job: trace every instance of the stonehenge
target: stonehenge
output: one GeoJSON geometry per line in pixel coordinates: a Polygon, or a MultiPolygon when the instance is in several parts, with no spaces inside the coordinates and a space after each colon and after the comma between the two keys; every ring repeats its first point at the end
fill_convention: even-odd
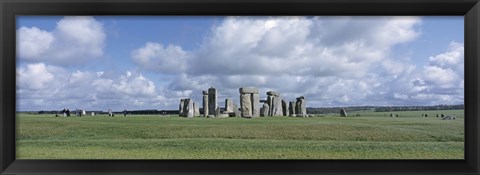
{"type": "Polygon", "coordinates": [[[247,118],[257,117],[260,115],[259,100],[259,95],[258,90],[257,88],[249,87],[241,87],[243,88],[239,88],[240,96],[240,108],[241,116],[247,118]]]}
{"type": "Polygon", "coordinates": [[[191,117],[200,116],[212,118],[216,117],[220,118],[225,117],[236,117],[253,118],[261,116],[263,117],[270,116],[292,116],[307,117],[305,98],[302,96],[296,98],[296,101],[285,101],[278,92],[272,91],[266,91],[267,99],[260,99],[258,88],[252,87],[243,87],[239,88],[240,98],[240,108],[238,108],[237,103],[231,98],[225,98],[225,107],[221,109],[218,105],[217,91],[214,87],[210,87],[207,91],[202,91],[202,102],[203,113],[200,113],[200,106],[191,99],[190,98],[180,99],[179,108],[179,116],[184,117],[191,117]],[[263,104],[259,105],[261,101],[263,104]]]}

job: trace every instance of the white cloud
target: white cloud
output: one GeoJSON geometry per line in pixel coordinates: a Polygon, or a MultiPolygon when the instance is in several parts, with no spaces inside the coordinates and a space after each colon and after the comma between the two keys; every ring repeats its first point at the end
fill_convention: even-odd
{"type": "Polygon", "coordinates": [[[187,69],[187,63],[190,55],[179,46],[169,45],[165,47],[161,44],[157,43],[149,42],[142,47],[133,51],[132,56],[133,61],[142,68],[149,70],[157,71],[163,73],[181,73],[187,69]]]}
{"type": "Polygon", "coordinates": [[[23,60],[33,62],[44,62],[49,64],[68,65],[72,65],[78,63],[84,63],[95,58],[103,56],[105,44],[106,35],[103,29],[103,25],[92,17],[79,16],[71,17],[67,16],[60,20],[52,31],[47,31],[39,29],[36,27],[29,28],[24,26],[20,27],[17,31],[17,55],[23,60]]]}
{"type": "Polygon", "coordinates": [[[39,64],[32,64],[25,67],[19,68],[17,71],[17,82],[20,87],[33,90],[42,89],[48,87],[54,80],[54,76],[55,72],[53,72],[51,68],[49,69],[46,65],[42,63],[37,63],[39,64]]]}
{"type": "Polygon", "coordinates": [[[21,109],[25,108],[30,109],[37,109],[50,110],[61,109],[65,107],[72,109],[79,108],[92,110],[106,110],[110,108],[117,110],[123,110],[123,108],[138,109],[145,109],[145,105],[160,106],[173,105],[173,99],[178,99],[178,96],[156,86],[154,82],[140,73],[133,71],[126,71],[123,75],[105,76],[102,71],[96,72],[74,70],[74,71],[42,63],[34,63],[21,66],[17,69],[17,96],[19,100],[21,109]]]}
{"type": "Polygon", "coordinates": [[[35,27],[29,28],[25,27],[21,27],[21,28],[17,30],[18,41],[17,54],[18,52],[20,58],[29,59],[35,59],[39,56],[37,55],[43,55],[49,48],[50,50],[51,45],[54,40],[54,37],[52,33],[45,31],[39,29],[35,27]]]}
{"type": "MultiPolygon", "coordinates": [[[[375,91],[386,87],[377,85],[387,82],[382,78],[385,74],[391,79],[413,73],[415,66],[402,62],[391,56],[391,49],[396,45],[409,42],[419,37],[420,33],[418,27],[421,23],[420,18],[414,17],[303,17],[228,17],[223,21],[213,27],[209,35],[204,39],[199,48],[188,52],[191,56],[191,60],[182,63],[183,67],[189,67],[173,79],[168,89],[180,91],[193,90],[193,95],[212,86],[217,87],[226,96],[238,97],[238,87],[252,86],[281,92],[285,97],[291,100],[300,95],[305,95],[309,97],[309,104],[321,105],[330,104],[345,104],[360,103],[361,99],[371,98],[375,95],[375,91]]],[[[158,61],[145,59],[144,65],[155,66],[162,66],[158,61]]],[[[168,62],[166,58],[172,60],[176,57],[161,57],[163,62],[168,62]]],[[[167,69],[157,69],[157,72],[165,73],[167,69]]],[[[139,60],[140,56],[132,56],[133,60],[139,60]]],[[[141,58],[153,58],[153,56],[145,56],[141,58]]],[[[137,55],[149,55],[147,54],[133,54],[137,55]]],[[[158,48],[164,48],[157,44],[158,48]]]]}
{"type": "MultiPolygon", "coordinates": [[[[124,71],[120,75],[112,70],[86,71],[71,71],[52,66],[45,65],[31,68],[33,64],[18,68],[18,76],[29,77],[36,69],[43,78],[31,81],[21,80],[19,92],[21,97],[32,104],[47,104],[55,99],[71,99],[61,101],[57,100],[50,105],[62,108],[66,105],[84,104],[88,107],[105,109],[117,107],[122,109],[126,107],[143,109],[147,106],[157,109],[177,109],[179,98],[191,98],[201,103],[201,91],[213,86],[217,88],[220,103],[226,96],[238,101],[238,88],[252,86],[260,88],[260,98],[265,98],[266,91],[271,90],[280,92],[283,98],[290,101],[301,95],[305,96],[309,107],[349,105],[418,105],[447,103],[452,104],[463,103],[463,43],[452,42],[445,52],[428,57],[429,64],[425,66],[416,65],[391,53],[398,45],[411,42],[420,37],[421,18],[415,17],[228,17],[213,27],[210,32],[195,50],[185,50],[180,46],[166,43],[148,42],[132,51],[130,56],[139,69],[124,71]],[[141,72],[147,70],[160,76],[153,79],[141,72]]],[[[86,36],[95,36],[95,32],[87,31],[99,31],[101,26],[92,21],[87,20],[74,23],[88,27],[84,30],[72,30],[68,27],[63,27],[50,32],[27,28],[21,29],[31,33],[35,32],[45,36],[30,39],[39,41],[48,40],[49,35],[54,36],[50,44],[35,48],[37,54],[54,56],[49,51],[56,47],[58,37],[64,41],[74,41],[79,44],[101,45],[102,42],[91,41],[73,37],[66,39],[73,33],[82,33],[86,36]],[[72,31],[63,33],[64,37],[60,37],[60,31],[72,31]]],[[[58,26],[73,26],[73,24],[59,22],[58,26]]],[[[93,51],[89,54],[101,53],[93,51]]]]}

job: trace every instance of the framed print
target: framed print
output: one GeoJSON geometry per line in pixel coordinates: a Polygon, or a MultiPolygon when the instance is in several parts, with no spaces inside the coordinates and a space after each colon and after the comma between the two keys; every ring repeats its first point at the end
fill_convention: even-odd
{"type": "Polygon", "coordinates": [[[355,1],[227,1],[105,1],[6,1],[1,4],[2,17],[1,101],[1,174],[89,173],[128,174],[199,174],[224,173],[235,174],[320,173],[343,174],[382,173],[419,174],[477,174],[479,169],[478,122],[478,78],[479,7],[477,1],[391,1],[387,2],[355,1]]]}

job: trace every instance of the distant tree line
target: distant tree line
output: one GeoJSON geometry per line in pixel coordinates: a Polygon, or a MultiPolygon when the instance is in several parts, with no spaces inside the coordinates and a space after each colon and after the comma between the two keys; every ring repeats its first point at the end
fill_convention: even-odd
{"type": "Polygon", "coordinates": [[[434,110],[463,110],[464,108],[464,104],[460,104],[456,105],[444,105],[426,106],[391,106],[377,107],[375,108],[375,112],[381,112],[400,111],[415,111],[434,110]]]}
{"type": "Polygon", "coordinates": [[[368,110],[372,110],[375,112],[381,112],[402,111],[414,111],[435,110],[461,110],[465,109],[463,104],[458,104],[460,105],[446,105],[424,106],[361,106],[339,107],[327,107],[313,108],[311,107],[307,108],[307,113],[310,114],[320,114],[339,113],[341,109],[345,109],[347,112],[358,111],[368,110]]]}

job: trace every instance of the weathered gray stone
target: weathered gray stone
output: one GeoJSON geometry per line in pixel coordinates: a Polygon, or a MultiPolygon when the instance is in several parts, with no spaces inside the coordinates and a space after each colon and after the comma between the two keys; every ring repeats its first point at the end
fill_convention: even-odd
{"type": "Polygon", "coordinates": [[[272,95],[268,95],[268,94],[267,92],[268,97],[267,95],[267,104],[269,105],[269,109],[267,114],[265,115],[269,116],[273,116],[273,110],[274,100],[273,102],[274,96],[272,95]]]}
{"type": "Polygon", "coordinates": [[[340,116],[343,117],[347,117],[348,115],[345,109],[342,108],[340,111],[340,116]]]}
{"type": "Polygon", "coordinates": [[[229,114],[225,114],[221,113],[223,114],[219,114],[215,117],[220,118],[228,118],[229,116],[229,114]]]}
{"type": "Polygon", "coordinates": [[[442,116],[442,120],[452,120],[456,119],[456,117],[451,115],[447,115],[443,117],[442,116]]]}
{"type": "Polygon", "coordinates": [[[241,113],[238,107],[237,103],[234,102],[234,112],[235,116],[234,114],[235,117],[240,117],[241,115],[241,113]]]}
{"type": "Polygon", "coordinates": [[[216,115],[215,113],[218,106],[217,101],[217,92],[215,88],[212,87],[208,89],[208,106],[209,104],[208,110],[208,114],[211,115],[216,115]]]}
{"type": "Polygon", "coordinates": [[[225,101],[225,111],[223,112],[227,113],[231,113],[234,112],[233,100],[230,98],[226,98],[225,101]]]}
{"type": "Polygon", "coordinates": [[[179,108],[179,116],[183,116],[184,114],[184,105],[185,101],[184,103],[185,99],[180,99],[179,108]]]}
{"type": "Polygon", "coordinates": [[[269,91],[267,93],[267,98],[266,102],[269,106],[268,116],[282,116],[284,115],[284,111],[282,105],[282,99],[279,92],[269,91]]]}
{"type": "Polygon", "coordinates": [[[194,103],[194,116],[200,116],[199,104],[198,106],[198,104],[194,102],[193,105],[194,103]]]}
{"type": "Polygon", "coordinates": [[[252,117],[252,109],[251,94],[240,94],[241,113],[241,116],[244,117],[252,117]]]}
{"type": "Polygon", "coordinates": [[[256,94],[251,94],[252,110],[252,117],[258,117],[260,114],[260,108],[259,99],[259,95],[258,93],[256,94]]]}
{"type": "Polygon", "coordinates": [[[204,92],[203,95],[203,106],[202,106],[204,111],[203,112],[203,117],[207,117],[209,114],[208,98],[208,93],[206,94],[205,92],[207,91],[202,91],[204,92]]]}
{"type": "Polygon", "coordinates": [[[262,106],[261,110],[260,111],[260,116],[264,117],[268,116],[269,106],[267,103],[264,103],[262,106]]]}
{"type": "Polygon", "coordinates": [[[283,112],[283,116],[289,116],[289,107],[286,101],[284,100],[282,100],[282,106],[283,112]]]}
{"type": "Polygon", "coordinates": [[[273,108],[274,108],[273,112],[273,116],[283,116],[282,100],[282,98],[280,97],[274,97],[274,103],[273,108]]]}
{"type": "Polygon", "coordinates": [[[185,105],[184,112],[184,117],[193,117],[194,115],[194,109],[193,100],[189,99],[185,99],[185,103],[184,107],[185,105]]]}
{"type": "Polygon", "coordinates": [[[302,117],[307,115],[306,111],[306,107],[305,100],[303,96],[299,97],[298,96],[296,103],[296,112],[297,116],[302,116],[302,117]]]}
{"type": "Polygon", "coordinates": [[[267,95],[277,96],[280,96],[280,93],[273,91],[269,91],[268,90],[267,95]]]}
{"type": "Polygon", "coordinates": [[[258,94],[259,92],[258,88],[250,87],[241,87],[243,88],[239,88],[239,92],[243,94],[258,94]]]}
{"type": "Polygon", "coordinates": [[[241,87],[243,88],[239,88],[240,96],[240,112],[242,117],[258,117],[260,114],[260,108],[259,103],[260,99],[259,98],[258,89],[253,87],[241,87]]]}
{"type": "Polygon", "coordinates": [[[295,112],[296,106],[296,102],[294,101],[290,101],[289,104],[289,116],[293,116],[296,115],[296,110],[295,112]]]}
{"type": "Polygon", "coordinates": [[[217,107],[215,111],[215,116],[217,116],[221,114],[221,112],[220,107],[217,107]]]}

